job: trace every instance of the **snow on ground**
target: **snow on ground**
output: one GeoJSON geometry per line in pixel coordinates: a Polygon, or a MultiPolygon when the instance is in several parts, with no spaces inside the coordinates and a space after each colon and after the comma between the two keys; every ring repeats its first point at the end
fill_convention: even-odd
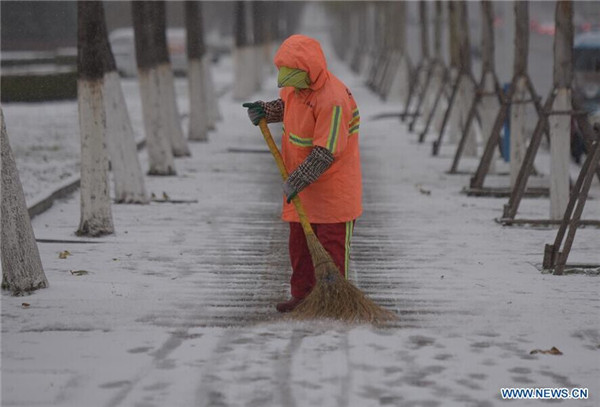
{"type": "MultiPolygon", "coordinates": [[[[374,115],[399,109],[379,101],[326,47],[331,67],[351,88],[360,106],[365,212],[357,224],[351,261],[352,279],[367,294],[399,315],[398,323],[388,327],[352,326],[327,321],[287,322],[272,307],[288,295],[287,226],[278,219],[281,195],[279,175],[257,129],[249,123],[242,107],[227,94],[219,101],[224,117],[208,143],[192,144],[192,158],[176,159],[178,177],[147,177],[148,191],[198,203],[113,206],[116,234],[94,240],[74,237],[79,211],[78,193],[62,201],[32,221],[38,239],[58,239],[66,242],[38,244],[50,287],[25,298],[2,294],[2,405],[11,406],[465,406],[499,406],[501,387],[587,387],[591,398],[562,405],[593,406],[600,404],[600,342],[598,278],[585,275],[552,276],[540,273],[535,266],[542,261],[544,243],[551,243],[557,230],[499,226],[492,219],[501,215],[504,199],[466,197],[459,192],[467,184],[469,175],[447,176],[454,146],[443,146],[440,157],[430,157],[430,143],[418,144],[397,119],[371,120],[374,115]],[[533,349],[548,349],[555,345],[564,355],[529,354],[533,349]],[[57,257],[64,249],[73,253],[66,260],[57,257]],[[84,276],[70,273],[75,270],[87,270],[84,276]]],[[[26,121],[31,106],[4,105],[7,124],[19,122],[21,133],[39,141],[51,120],[64,126],[63,134],[77,134],[75,110],[68,104],[46,104],[33,120],[26,121]]],[[[598,229],[579,230],[570,260],[600,263],[598,229]]],[[[142,130],[136,81],[123,85],[137,134],[142,130]]],[[[522,204],[522,216],[546,217],[550,208],[547,199],[525,199],[522,204]]],[[[596,181],[585,217],[600,219],[600,191],[596,181]]],[[[270,76],[254,99],[276,98],[275,77],[270,76]]],[[[227,60],[217,74],[231,76],[231,60],[227,60]]],[[[178,94],[182,112],[187,112],[185,91],[178,94]]],[[[465,168],[477,164],[473,159],[463,159],[465,168]]],[[[515,405],[537,405],[541,402],[517,401],[515,405]]],[[[72,149],[60,140],[57,150],[72,149]]]]}

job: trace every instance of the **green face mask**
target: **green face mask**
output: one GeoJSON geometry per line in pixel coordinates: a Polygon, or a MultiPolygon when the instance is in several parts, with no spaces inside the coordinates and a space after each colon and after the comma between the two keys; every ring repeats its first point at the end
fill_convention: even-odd
{"type": "Polygon", "coordinates": [[[294,87],[298,89],[305,89],[309,88],[310,80],[307,72],[296,68],[290,68],[283,66],[279,69],[278,78],[278,87],[294,87]]]}

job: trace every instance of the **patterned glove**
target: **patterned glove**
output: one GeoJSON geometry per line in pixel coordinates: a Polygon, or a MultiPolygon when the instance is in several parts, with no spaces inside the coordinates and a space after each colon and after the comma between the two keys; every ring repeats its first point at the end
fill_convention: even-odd
{"type": "Polygon", "coordinates": [[[258,125],[261,119],[266,117],[264,106],[264,102],[260,101],[250,102],[243,103],[243,107],[248,108],[247,113],[250,120],[255,126],[258,125]]]}
{"type": "Polygon", "coordinates": [[[332,164],[334,160],[334,157],[329,150],[316,145],[306,159],[292,172],[287,180],[283,185],[283,190],[287,198],[287,203],[290,203],[293,198],[301,191],[309,185],[317,180],[332,164]]]}

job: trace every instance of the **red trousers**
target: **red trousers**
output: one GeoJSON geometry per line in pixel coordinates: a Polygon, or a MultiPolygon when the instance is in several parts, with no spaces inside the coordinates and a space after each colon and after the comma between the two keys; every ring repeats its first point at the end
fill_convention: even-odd
{"type": "MultiPolygon", "coordinates": [[[[299,222],[290,222],[290,226],[289,249],[292,268],[292,274],[290,282],[291,286],[291,295],[296,298],[303,298],[307,296],[315,285],[315,275],[311,257],[308,248],[303,230],[299,222]]],[[[322,224],[311,224],[318,239],[330,255],[339,269],[342,276],[347,278],[349,261],[350,246],[354,225],[354,221],[342,223],[322,224]]]]}

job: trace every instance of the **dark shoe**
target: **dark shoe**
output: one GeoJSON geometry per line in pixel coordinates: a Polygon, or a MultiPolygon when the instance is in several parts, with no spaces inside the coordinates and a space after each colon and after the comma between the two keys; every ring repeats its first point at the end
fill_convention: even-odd
{"type": "Polygon", "coordinates": [[[285,302],[279,303],[276,306],[277,311],[283,313],[285,313],[293,311],[303,300],[303,299],[292,297],[291,299],[285,302]]]}

